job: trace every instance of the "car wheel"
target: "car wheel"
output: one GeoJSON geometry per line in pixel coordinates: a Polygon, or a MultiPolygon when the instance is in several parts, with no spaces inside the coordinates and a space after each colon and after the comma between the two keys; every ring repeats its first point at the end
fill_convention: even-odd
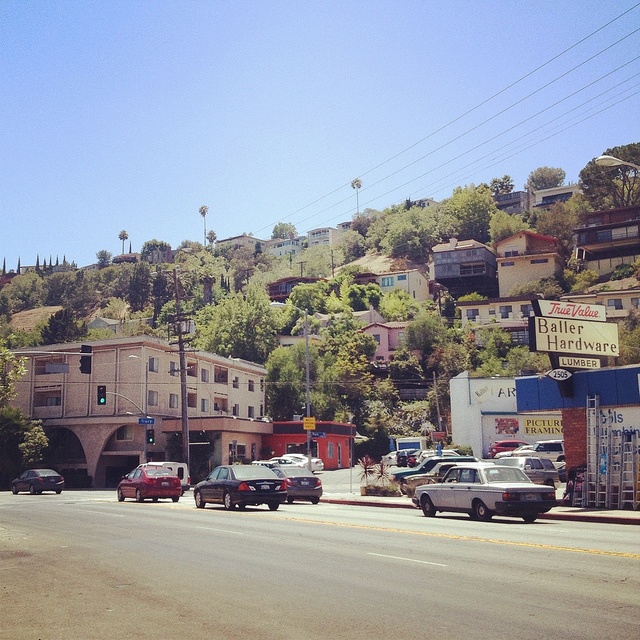
{"type": "Polygon", "coordinates": [[[136,495],[136,500],[139,504],[140,503],[144,502],[144,498],[142,496],[140,489],[137,489],[136,492],[135,497],[136,495]]]}
{"type": "Polygon", "coordinates": [[[61,494],[62,490],[56,490],[56,494],[59,494],[57,495],[61,494]]]}
{"type": "Polygon", "coordinates": [[[205,502],[203,499],[200,491],[196,491],[194,494],[194,498],[196,507],[201,509],[205,507],[205,502]]]}
{"type": "Polygon", "coordinates": [[[493,514],[491,512],[481,500],[474,501],[473,507],[476,518],[483,521],[487,521],[491,520],[493,514]]]}
{"type": "Polygon", "coordinates": [[[319,503],[320,499],[319,497],[312,497],[311,499],[311,503],[314,504],[314,505],[319,503]]]}
{"type": "Polygon", "coordinates": [[[423,513],[425,517],[433,517],[436,515],[436,511],[432,501],[428,495],[426,495],[421,497],[421,506],[423,513]]]}
{"type": "Polygon", "coordinates": [[[35,495],[37,493],[35,489],[34,485],[31,484],[29,487],[29,492],[31,495],[35,495]]]}
{"type": "Polygon", "coordinates": [[[121,488],[118,488],[117,491],[117,500],[120,502],[124,501],[125,499],[121,488]]]}
{"type": "Polygon", "coordinates": [[[18,490],[16,486],[14,485],[12,485],[11,490],[14,495],[16,495],[18,492],[18,490]]]}
{"type": "Polygon", "coordinates": [[[537,514],[530,514],[523,516],[523,518],[524,522],[528,524],[534,523],[537,518],[537,514]]]}
{"type": "Polygon", "coordinates": [[[172,501],[175,503],[177,503],[179,501],[179,497],[172,497],[172,501]]]}
{"type": "Polygon", "coordinates": [[[275,511],[279,509],[280,503],[278,502],[272,502],[268,503],[268,506],[271,511],[275,511]]]}
{"type": "Polygon", "coordinates": [[[288,504],[292,504],[294,502],[294,498],[290,497],[287,497],[287,502],[288,504]]]}
{"type": "Polygon", "coordinates": [[[229,492],[225,492],[223,496],[223,505],[226,510],[230,510],[234,509],[234,504],[232,500],[231,495],[229,492]]]}

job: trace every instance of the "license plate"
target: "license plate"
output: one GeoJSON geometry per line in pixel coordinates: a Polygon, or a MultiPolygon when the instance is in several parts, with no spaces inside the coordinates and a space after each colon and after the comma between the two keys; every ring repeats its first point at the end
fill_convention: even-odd
{"type": "Polygon", "coordinates": [[[533,493],[526,493],[528,494],[524,494],[524,500],[527,501],[535,501],[539,500],[539,494],[533,493]]]}
{"type": "Polygon", "coordinates": [[[301,487],[302,486],[308,487],[310,484],[311,483],[307,480],[302,480],[300,483],[301,487]]]}
{"type": "Polygon", "coordinates": [[[270,485],[266,484],[264,484],[260,486],[261,490],[266,491],[270,490],[270,485]]]}
{"type": "Polygon", "coordinates": [[[169,482],[163,482],[162,481],[161,486],[165,487],[163,486],[169,486],[169,482]]]}

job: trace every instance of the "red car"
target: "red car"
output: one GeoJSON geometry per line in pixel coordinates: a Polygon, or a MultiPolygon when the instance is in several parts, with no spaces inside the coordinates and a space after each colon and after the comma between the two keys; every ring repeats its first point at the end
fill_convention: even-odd
{"type": "Polygon", "coordinates": [[[505,451],[511,451],[516,448],[530,444],[524,441],[511,439],[512,440],[502,440],[494,442],[491,446],[489,450],[489,457],[494,458],[496,454],[505,451]]]}
{"type": "Polygon", "coordinates": [[[127,498],[134,498],[139,503],[149,498],[156,502],[161,498],[170,498],[177,503],[182,493],[182,487],[180,478],[168,469],[158,467],[156,468],[136,468],[121,480],[117,488],[117,495],[118,501],[123,501],[127,498]]]}

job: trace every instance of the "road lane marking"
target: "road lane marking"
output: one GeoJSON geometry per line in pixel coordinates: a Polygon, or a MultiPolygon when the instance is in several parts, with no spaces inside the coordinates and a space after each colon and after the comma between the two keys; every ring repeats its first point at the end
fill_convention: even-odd
{"type": "Polygon", "coordinates": [[[283,516],[277,518],[298,522],[304,522],[312,524],[321,524],[329,526],[395,533],[424,537],[438,538],[492,544],[557,551],[624,558],[640,560],[640,553],[623,552],[564,546],[540,543],[517,541],[512,541],[455,534],[449,534],[424,531],[417,531],[395,528],[332,522],[328,521],[283,516]]]}
{"type": "Polygon", "coordinates": [[[381,554],[370,552],[366,554],[369,555],[386,558],[399,560],[435,566],[444,567],[448,567],[449,565],[433,562],[419,560],[412,558],[403,557],[381,554]]]}
{"type": "Polygon", "coordinates": [[[225,533],[241,535],[245,535],[245,533],[240,531],[222,529],[210,527],[193,527],[193,529],[212,531],[225,533]]]}

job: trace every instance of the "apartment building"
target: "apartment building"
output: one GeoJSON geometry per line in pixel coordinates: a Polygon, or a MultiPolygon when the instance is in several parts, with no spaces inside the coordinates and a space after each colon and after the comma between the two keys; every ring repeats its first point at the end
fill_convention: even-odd
{"type": "MultiPolygon", "coordinates": [[[[33,419],[41,419],[50,442],[46,462],[63,473],[70,481],[96,487],[114,486],[122,475],[146,459],[155,461],[182,459],[182,428],[180,357],[175,346],[157,338],[133,337],[91,342],[91,374],[82,374],[79,369],[81,345],[73,343],[41,347],[35,350],[17,350],[27,361],[27,374],[16,385],[17,396],[12,403],[33,419]],[[103,387],[105,403],[98,402],[98,386],[103,387]],[[153,428],[153,444],[147,441],[147,428],[153,428]]],[[[215,465],[228,462],[230,456],[247,459],[259,457],[263,434],[271,433],[271,423],[263,420],[265,368],[254,363],[191,350],[186,355],[186,397],[192,479],[215,465]]]]}
{"type": "Polygon", "coordinates": [[[524,230],[500,241],[495,244],[498,275],[499,293],[501,297],[509,296],[515,287],[526,283],[539,281],[544,278],[550,278],[562,272],[564,266],[564,262],[558,250],[558,245],[555,238],[524,230]]]}

